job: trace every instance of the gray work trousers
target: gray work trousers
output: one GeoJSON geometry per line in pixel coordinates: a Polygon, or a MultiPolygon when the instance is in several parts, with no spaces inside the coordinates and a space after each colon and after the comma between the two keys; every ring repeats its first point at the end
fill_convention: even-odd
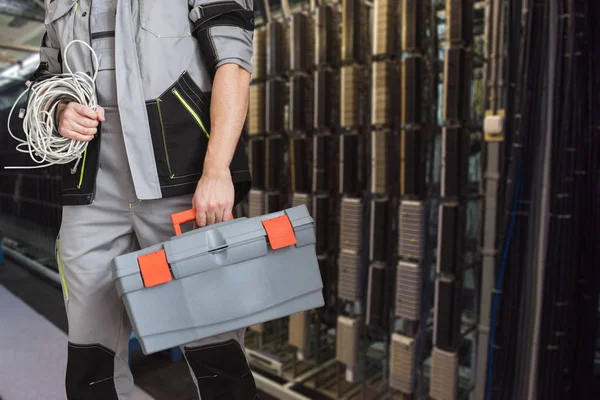
{"type": "MultiPolygon", "coordinates": [[[[146,201],[140,201],[136,197],[125,151],[118,113],[115,107],[108,107],[101,131],[101,149],[97,176],[95,201],[90,205],[64,207],[57,254],[63,281],[63,290],[68,321],[68,361],[66,383],[68,400],[130,400],[134,384],[128,364],[128,345],[132,329],[124,306],[116,291],[111,275],[111,261],[117,256],[167,240],[174,234],[170,214],[192,208],[192,196],[187,196],[146,201]]],[[[243,350],[244,329],[186,345],[181,347],[202,400],[220,399],[253,400],[257,393],[243,350]]]]}

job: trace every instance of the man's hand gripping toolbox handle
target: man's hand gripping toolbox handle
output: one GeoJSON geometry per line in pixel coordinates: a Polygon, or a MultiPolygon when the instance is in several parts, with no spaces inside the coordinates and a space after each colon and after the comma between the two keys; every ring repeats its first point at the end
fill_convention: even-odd
{"type": "MultiPolygon", "coordinates": [[[[263,219],[262,224],[266,232],[271,247],[275,250],[296,244],[296,238],[288,216],[284,214],[282,216],[264,220],[263,219]]],[[[178,236],[182,234],[181,225],[196,221],[196,209],[191,209],[171,215],[171,218],[175,232],[178,236]]],[[[209,229],[220,224],[214,224],[216,225],[207,226],[199,229],[209,229]]],[[[228,222],[234,219],[232,214],[229,221],[223,221],[228,222]]]]}
{"type": "MultiPolygon", "coordinates": [[[[172,224],[176,235],[181,235],[182,233],[181,229],[181,225],[188,223],[193,222],[195,223],[196,219],[196,209],[190,209],[185,211],[177,213],[171,215],[172,224]]],[[[234,219],[233,215],[231,215],[230,220],[234,219]]]]}

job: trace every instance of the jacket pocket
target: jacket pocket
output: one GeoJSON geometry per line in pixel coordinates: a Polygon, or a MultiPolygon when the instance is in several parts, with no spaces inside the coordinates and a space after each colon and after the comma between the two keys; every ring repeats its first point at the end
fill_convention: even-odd
{"type": "Polygon", "coordinates": [[[210,94],[202,92],[189,75],[186,70],[176,81],[156,99],[146,103],[148,113],[153,144],[161,186],[170,186],[184,183],[194,179],[198,180],[202,173],[202,169],[210,135],[210,94]]]}
{"type": "Polygon", "coordinates": [[[189,9],[186,1],[180,1],[170,2],[168,6],[165,6],[164,2],[153,0],[144,0],[140,2],[140,18],[141,28],[158,38],[170,38],[187,37],[191,36],[191,22],[189,19],[189,9]]]}

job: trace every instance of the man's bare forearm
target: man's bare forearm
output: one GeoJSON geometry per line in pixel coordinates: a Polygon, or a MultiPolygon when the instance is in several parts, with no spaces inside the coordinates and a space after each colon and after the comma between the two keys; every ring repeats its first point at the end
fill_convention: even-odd
{"type": "Polygon", "coordinates": [[[225,64],[217,69],[213,83],[211,103],[211,120],[210,139],[204,165],[204,174],[221,171],[229,167],[242,131],[248,108],[250,73],[236,64],[225,64]]]}

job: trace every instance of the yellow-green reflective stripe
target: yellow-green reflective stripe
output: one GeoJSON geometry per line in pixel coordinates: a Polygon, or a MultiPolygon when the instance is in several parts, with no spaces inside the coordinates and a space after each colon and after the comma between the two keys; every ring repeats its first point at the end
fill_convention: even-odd
{"type": "Polygon", "coordinates": [[[61,257],[60,248],[60,241],[58,241],[57,248],[58,246],[57,253],[58,263],[60,275],[61,275],[61,279],[64,290],[66,300],[68,300],[69,296],[68,288],[65,276],[61,257]]]}
{"type": "Polygon", "coordinates": [[[89,386],[107,381],[111,379],[113,379],[113,377],[109,377],[98,381],[91,382],[90,381],[89,386]]]}
{"type": "Polygon", "coordinates": [[[86,150],[84,150],[82,166],[81,165],[80,176],[78,185],[78,189],[82,187],[81,186],[83,181],[85,167],[86,161],[87,151],[87,147],[86,150]]]}
{"type": "Polygon", "coordinates": [[[207,137],[207,138],[211,138],[209,134],[198,115],[183,98],[180,94],[176,89],[171,90],[175,95],[186,108],[191,115],[192,115],[207,137]]]}
{"type": "Polygon", "coordinates": [[[76,12],[78,8],[79,3],[78,1],[75,5],[74,10],[73,23],[72,40],[75,40],[75,28],[76,12]]]}

